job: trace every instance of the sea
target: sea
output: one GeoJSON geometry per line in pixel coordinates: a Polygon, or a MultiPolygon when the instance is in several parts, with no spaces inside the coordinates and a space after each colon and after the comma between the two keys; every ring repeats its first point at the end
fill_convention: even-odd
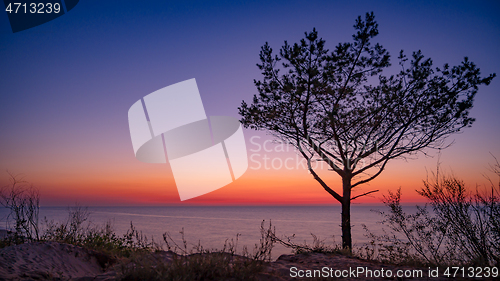
{"type": "MultiPolygon", "coordinates": [[[[236,252],[240,254],[245,245],[250,253],[261,238],[261,224],[266,230],[271,224],[277,236],[286,241],[289,237],[293,243],[311,245],[313,241],[313,235],[327,245],[340,245],[342,240],[340,227],[341,211],[340,205],[330,206],[191,206],[97,207],[85,207],[89,213],[89,222],[94,226],[102,226],[109,221],[117,235],[125,235],[132,225],[146,237],[165,247],[162,235],[167,232],[178,245],[183,245],[183,235],[189,249],[199,244],[205,249],[222,249],[225,243],[230,242],[236,243],[236,252]]],[[[377,211],[388,211],[387,207],[380,205],[353,204],[351,208],[352,237],[353,245],[361,247],[370,241],[363,226],[364,224],[372,233],[381,234],[383,230],[380,222],[384,219],[377,211]]],[[[69,207],[40,207],[39,219],[42,231],[46,227],[44,221],[63,222],[68,219],[69,207]]],[[[292,250],[281,245],[276,245],[271,252],[274,260],[282,254],[291,254],[292,250]]],[[[8,228],[7,219],[8,210],[0,207],[0,228],[8,228]]],[[[411,212],[416,208],[411,206],[405,206],[405,211],[411,212]]]]}

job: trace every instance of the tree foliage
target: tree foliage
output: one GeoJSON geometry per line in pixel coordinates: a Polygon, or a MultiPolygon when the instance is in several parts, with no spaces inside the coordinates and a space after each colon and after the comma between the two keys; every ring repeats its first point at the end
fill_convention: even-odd
{"type": "Polygon", "coordinates": [[[246,127],[268,130],[298,148],[308,152],[307,159],[316,153],[330,165],[333,170],[342,175],[344,169],[360,175],[372,168],[382,171],[387,161],[428,147],[441,148],[445,137],[473,123],[474,119],[468,116],[479,85],[489,84],[494,74],[482,79],[478,68],[466,57],[461,65],[452,67],[446,64],[441,68],[433,68],[432,60],[424,57],[420,51],[414,52],[410,61],[401,50],[399,60],[402,70],[396,75],[388,77],[379,74],[389,65],[389,53],[380,45],[369,42],[379,33],[373,14],[367,14],[365,22],[359,17],[354,26],[357,31],[353,36],[353,42],[339,44],[331,54],[325,47],[325,41],[319,38],[316,30],[306,34],[306,38],[292,46],[285,42],[278,55],[273,55],[272,48],[266,43],[261,49],[259,66],[265,79],[254,81],[260,94],[255,96],[251,105],[243,101],[240,108],[241,120],[246,127]],[[368,77],[378,75],[378,85],[368,85],[368,77]],[[372,162],[362,167],[358,166],[359,160],[369,158],[372,162]]]}

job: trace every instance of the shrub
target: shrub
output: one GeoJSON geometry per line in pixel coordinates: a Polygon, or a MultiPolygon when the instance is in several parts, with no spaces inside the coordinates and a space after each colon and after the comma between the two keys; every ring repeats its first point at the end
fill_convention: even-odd
{"type": "Polygon", "coordinates": [[[1,188],[0,191],[0,204],[9,210],[9,213],[7,217],[7,228],[14,229],[13,235],[9,235],[3,244],[15,244],[24,243],[26,240],[31,241],[39,239],[38,217],[39,213],[39,193],[38,189],[28,183],[18,176],[8,173],[10,184],[1,188]]]}
{"type": "MultiPolygon", "coordinates": [[[[471,192],[466,189],[464,182],[453,176],[440,175],[439,166],[433,180],[425,179],[423,189],[416,191],[430,202],[423,207],[417,206],[417,212],[413,214],[404,213],[400,203],[401,193],[400,189],[396,192],[384,197],[384,203],[389,209],[388,213],[380,212],[384,217],[382,224],[389,227],[390,233],[384,231],[384,235],[375,235],[367,230],[371,243],[364,249],[365,256],[395,263],[413,263],[435,265],[467,265],[496,266],[500,265],[500,182],[497,187],[490,179],[491,186],[485,192],[476,187],[475,191],[471,192]]],[[[500,165],[498,161],[491,167],[493,172],[500,177],[500,165]]]]}
{"type": "Polygon", "coordinates": [[[146,256],[140,256],[135,258],[133,262],[134,266],[130,267],[122,266],[122,271],[121,280],[256,280],[259,273],[263,271],[265,261],[270,261],[272,249],[275,243],[275,231],[270,222],[268,229],[264,227],[264,222],[261,223],[261,238],[251,254],[245,246],[241,255],[237,255],[237,247],[239,234],[236,235],[236,239],[226,240],[222,249],[204,249],[199,242],[191,247],[190,247],[185,239],[184,230],[180,231],[182,243],[178,244],[167,231],[164,235],[164,241],[168,249],[172,255],[172,263],[153,261],[146,256]]]}
{"type": "Polygon", "coordinates": [[[45,218],[46,228],[41,240],[54,241],[76,245],[94,251],[107,255],[113,260],[117,257],[129,257],[132,252],[141,251],[153,251],[160,248],[153,240],[149,241],[147,237],[142,234],[142,232],[137,230],[131,222],[129,231],[122,236],[117,235],[114,230],[111,222],[109,221],[103,225],[95,225],[91,223],[89,219],[90,215],[87,208],[77,207],[70,208],[68,218],[62,222],[49,221],[45,218]]]}

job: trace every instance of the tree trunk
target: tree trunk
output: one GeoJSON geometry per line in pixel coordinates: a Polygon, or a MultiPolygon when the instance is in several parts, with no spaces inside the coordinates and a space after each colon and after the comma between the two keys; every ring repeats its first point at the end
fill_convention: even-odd
{"type": "Polygon", "coordinates": [[[352,238],[351,234],[350,213],[351,191],[351,177],[346,176],[342,178],[343,184],[343,190],[342,211],[341,217],[342,239],[342,247],[345,249],[352,249],[352,238]]]}

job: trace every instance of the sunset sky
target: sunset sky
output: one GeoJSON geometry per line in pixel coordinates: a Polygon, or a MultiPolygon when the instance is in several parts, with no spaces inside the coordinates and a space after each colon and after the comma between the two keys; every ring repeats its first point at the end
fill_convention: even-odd
{"type": "MultiPolygon", "coordinates": [[[[397,56],[402,48],[407,54],[420,49],[424,55],[433,59],[435,66],[459,64],[466,55],[479,66],[483,75],[500,72],[500,1],[254,1],[244,4],[239,1],[82,1],[67,14],[45,24],[17,33],[12,33],[6,12],[0,12],[0,187],[8,183],[8,172],[24,175],[24,179],[40,188],[42,206],[71,205],[77,202],[83,205],[184,205],[337,204],[297,161],[294,151],[284,152],[269,142],[272,138],[263,132],[244,130],[250,160],[247,172],[234,182],[211,193],[183,202],[179,198],[170,166],[166,164],[151,164],[138,161],[133,152],[128,123],[127,113],[131,105],[146,95],[166,86],[192,78],[196,79],[206,114],[239,117],[237,109],[242,100],[250,101],[257,92],[252,80],[262,78],[258,67],[260,47],[267,41],[275,51],[286,41],[295,43],[315,27],[331,51],[340,42],[350,41],[356,17],[372,10],[379,25],[379,35],[374,39],[390,51],[393,67],[397,69],[397,56]],[[292,157],[293,169],[279,168],[279,162],[292,157]],[[275,159],[274,168],[269,160],[265,168],[264,157],[275,159]]],[[[464,180],[470,188],[487,184],[482,174],[488,174],[488,164],[494,161],[492,154],[500,159],[500,78],[496,77],[490,86],[480,88],[470,115],[477,119],[473,126],[447,140],[455,143],[441,153],[442,168],[464,180]]],[[[427,158],[420,154],[411,159],[391,162],[379,178],[354,190],[354,195],[376,189],[382,191],[354,202],[378,204],[382,195],[401,186],[405,203],[422,200],[415,193],[428,173],[436,168],[437,151],[429,151],[433,158],[427,158]]],[[[341,179],[332,172],[324,179],[334,190],[341,191],[341,179]]],[[[193,163],[193,176],[202,168],[193,163]]]]}

